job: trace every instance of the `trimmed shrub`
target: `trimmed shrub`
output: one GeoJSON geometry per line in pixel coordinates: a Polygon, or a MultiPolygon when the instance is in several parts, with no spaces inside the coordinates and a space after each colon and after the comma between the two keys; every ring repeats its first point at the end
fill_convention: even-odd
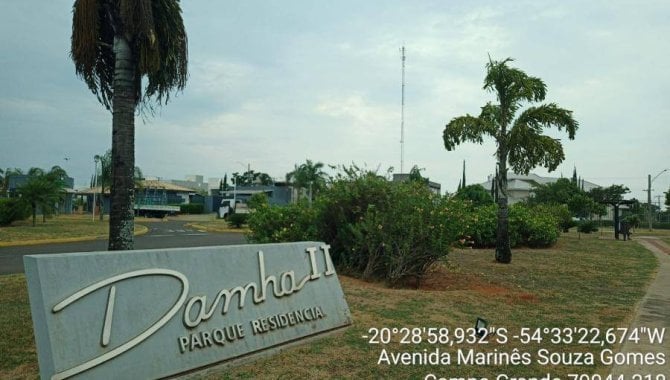
{"type": "Polygon", "coordinates": [[[181,213],[190,214],[202,214],[204,211],[204,206],[203,204],[195,203],[192,203],[188,204],[182,204],[178,207],[180,207],[180,211],[181,213]]]}
{"type": "Polygon", "coordinates": [[[472,241],[472,245],[477,248],[481,248],[494,247],[496,243],[497,216],[498,205],[493,204],[490,205],[474,208],[471,212],[468,219],[466,219],[466,224],[469,228],[464,234],[467,239],[472,241]]]}
{"type": "Polygon", "coordinates": [[[248,236],[251,241],[258,243],[267,243],[286,242],[318,240],[315,223],[316,217],[316,210],[308,207],[305,203],[298,203],[284,206],[268,205],[261,206],[249,214],[247,223],[251,231],[248,236]]]}
{"type": "Polygon", "coordinates": [[[518,216],[515,222],[516,230],[509,234],[516,234],[514,243],[514,246],[522,245],[534,248],[544,247],[548,247],[556,243],[560,233],[560,227],[561,221],[564,217],[567,210],[564,206],[552,205],[542,205],[530,206],[523,204],[516,204],[511,207],[510,215],[514,212],[518,212],[518,216]]]}
{"type": "Polygon", "coordinates": [[[23,202],[18,198],[0,198],[0,226],[10,225],[13,221],[26,219],[30,214],[30,208],[23,202]]]}
{"type": "Polygon", "coordinates": [[[241,228],[242,226],[243,225],[247,223],[249,214],[244,213],[236,213],[229,215],[226,222],[236,228],[241,228]]]}
{"type": "MultiPolygon", "coordinates": [[[[510,246],[548,247],[554,244],[558,239],[560,222],[565,216],[567,209],[563,206],[549,206],[545,205],[531,206],[522,203],[518,203],[509,207],[509,224],[510,246]]],[[[477,248],[490,248],[495,246],[497,229],[497,204],[473,208],[469,215],[458,217],[462,224],[466,227],[461,235],[467,240],[471,239],[471,244],[477,248]]]]}
{"type": "Polygon", "coordinates": [[[365,173],[353,177],[337,181],[325,192],[318,198],[315,205],[318,210],[317,215],[317,223],[318,235],[320,239],[330,244],[332,248],[331,253],[334,264],[338,266],[338,269],[353,274],[362,274],[368,265],[369,256],[369,250],[363,247],[362,241],[364,232],[359,225],[363,220],[370,207],[377,213],[384,213],[392,206],[391,193],[391,183],[373,173],[365,173]]]}
{"type": "Polygon", "coordinates": [[[578,226],[578,230],[579,232],[588,234],[593,232],[597,232],[598,228],[596,222],[589,220],[584,220],[579,222],[578,226]]]}
{"type": "Polygon", "coordinates": [[[361,274],[364,279],[383,279],[390,285],[406,284],[410,279],[419,282],[430,265],[448,254],[449,247],[457,239],[457,229],[448,216],[447,200],[430,192],[425,185],[418,183],[404,183],[402,184],[392,184],[389,189],[392,207],[380,212],[374,205],[370,206],[356,227],[358,231],[359,252],[367,252],[367,263],[361,274]]]}

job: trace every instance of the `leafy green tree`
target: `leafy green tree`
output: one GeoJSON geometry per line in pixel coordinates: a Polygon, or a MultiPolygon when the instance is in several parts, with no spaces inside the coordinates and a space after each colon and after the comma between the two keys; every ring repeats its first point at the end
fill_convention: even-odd
{"type": "Polygon", "coordinates": [[[269,205],[269,202],[268,197],[265,193],[261,192],[254,194],[248,199],[247,204],[250,209],[258,209],[269,205]]]}
{"type": "Polygon", "coordinates": [[[583,219],[587,218],[598,210],[598,205],[589,196],[582,192],[577,193],[568,200],[567,204],[568,208],[572,215],[578,218],[583,219]]]}
{"type": "Polygon", "coordinates": [[[670,208],[670,187],[667,192],[663,193],[665,194],[665,205],[670,208]]]}
{"type": "Polygon", "coordinates": [[[63,197],[63,189],[65,185],[64,181],[66,174],[64,170],[58,166],[54,166],[48,173],[39,168],[31,168],[28,172],[28,178],[26,182],[18,188],[21,200],[30,206],[32,213],[32,225],[35,226],[37,210],[39,207],[42,211],[43,219],[49,214],[53,213],[55,206],[63,197]]]}
{"type": "Polygon", "coordinates": [[[444,147],[449,151],[454,150],[457,145],[467,141],[482,144],[484,136],[488,135],[496,141],[498,210],[497,220],[496,261],[503,263],[510,263],[512,258],[509,233],[509,215],[507,195],[507,180],[508,164],[514,172],[527,174],[533,168],[540,165],[553,172],[565,158],[562,145],[559,140],[543,134],[543,129],[553,127],[566,130],[570,139],[573,139],[579,123],[572,117],[572,111],[560,108],[553,103],[527,107],[515,120],[514,116],[524,103],[543,101],[546,95],[546,84],[539,78],[529,76],[521,70],[507,66],[512,59],[508,58],[502,61],[489,60],[483,89],[496,95],[497,103],[488,103],[482,107],[480,115],[476,117],[469,114],[452,119],[446,126],[443,133],[444,147]]]}
{"type": "Polygon", "coordinates": [[[476,207],[490,205],[494,203],[493,197],[491,196],[490,192],[486,190],[483,186],[478,184],[469,185],[462,188],[456,193],[455,197],[458,199],[468,200],[471,201],[473,206],[476,207]]]}
{"type": "Polygon", "coordinates": [[[109,250],[124,250],[133,249],[134,211],[134,178],[135,160],[134,155],[135,115],[136,109],[152,111],[154,104],[159,106],[168,102],[172,91],[184,89],[187,77],[187,38],[178,0],[75,0],[73,7],[71,53],[76,73],[83,79],[102,105],[112,112],[112,170],[109,250]],[[147,86],[142,89],[143,77],[147,86]]]}
{"type": "Polygon", "coordinates": [[[256,172],[252,170],[249,170],[241,174],[237,172],[233,173],[231,181],[237,186],[251,186],[255,184],[262,185],[273,185],[274,181],[271,176],[266,173],[260,172],[256,172]]]}
{"type": "Polygon", "coordinates": [[[575,175],[574,174],[572,179],[560,178],[556,182],[536,185],[532,191],[533,195],[527,202],[532,205],[543,204],[554,204],[567,206],[571,216],[576,217],[581,219],[589,217],[593,214],[602,215],[603,211],[603,206],[599,204],[585,192],[580,187],[575,175]]]}
{"type": "Polygon", "coordinates": [[[591,189],[588,193],[591,198],[595,201],[599,203],[610,203],[617,202],[623,200],[625,194],[629,193],[630,189],[623,185],[613,185],[606,188],[595,188],[591,189]]]}
{"type": "Polygon", "coordinates": [[[530,204],[567,204],[571,197],[575,194],[579,193],[579,189],[574,181],[564,178],[560,178],[555,182],[535,185],[532,191],[532,195],[528,200],[530,204]]]}
{"type": "Polygon", "coordinates": [[[308,158],[306,162],[300,165],[294,165],[295,169],[293,171],[286,174],[286,180],[294,186],[298,191],[298,197],[300,197],[301,191],[308,191],[311,197],[319,193],[325,189],[328,176],[323,170],[324,164],[320,162],[314,162],[308,158]]]}

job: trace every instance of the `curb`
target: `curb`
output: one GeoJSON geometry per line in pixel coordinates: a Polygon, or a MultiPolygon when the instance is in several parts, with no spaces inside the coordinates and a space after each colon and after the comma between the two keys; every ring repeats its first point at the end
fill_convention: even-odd
{"type": "Polygon", "coordinates": [[[195,223],[186,223],[184,227],[189,227],[197,230],[202,231],[218,233],[248,233],[251,231],[247,228],[213,228],[202,225],[195,223]]]}

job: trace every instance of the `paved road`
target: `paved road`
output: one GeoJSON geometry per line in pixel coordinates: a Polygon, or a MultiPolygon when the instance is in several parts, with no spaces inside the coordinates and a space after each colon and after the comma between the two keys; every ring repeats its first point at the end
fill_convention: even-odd
{"type": "MultiPolygon", "coordinates": [[[[199,231],[185,227],[186,221],[161,221],[159,222],[142,222],[141,224],[150,228],[147,234],[135,237],[135,249],[144,249],[171,248],[244,244],[247,242],[243,233],[211,233],[199,231]]],[[[24,246],[8,247],[0,247],[0,275],[18,273],[23,273],[23,256],[30,254],[81,252],[107,250],[107,239],[100,239],[91,241],[24,246]]]]}

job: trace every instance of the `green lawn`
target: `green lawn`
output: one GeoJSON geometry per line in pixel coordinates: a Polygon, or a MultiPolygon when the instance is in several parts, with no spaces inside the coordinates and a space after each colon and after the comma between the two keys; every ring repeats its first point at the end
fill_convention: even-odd
{"type": "MultiPolygon", "coordinates": [[[[562,366],[542,367],[536,363],[526,366],[444,366],[416,365],[412,366],[377,364],[382,349],[395,352],[431,352],[437,348],[455,355],[457,348],[469,348],[473,346],[443,346],[426,344],[398,344],[398,336],[388,345],[369,344],[362,336],[368,335],[371,328],[445,327],[451,329],[472,327],[477,316],[487,319],[490,326],[506,328],[511,336],[522,328],[565,327],[595,327],[603,329],[628,325],[635,305],[641,297],[657,265],[655,257],[636,243],[602,239],[596,234],[578,236],[571,233],[561,237],[555,248],[542,250],[520,249],[514,250],[512,265],[495,264],[492,250],[460,250],[452,252],[444,263],[435,266],[428,277],[418,289],[390,289],[378,284],[340,276],[344,291],[353,316],[354,325],[343,333],[288,350],[274,356],[207,377],[211,379],[292,378],[401,378],[422,379],[428,373],[449,377],[473,376],[493,378],[499,373],[521,376],[545,374],[561,377],[571,372],[607,374],[608,368],[602,365],[576,367],[562,366]]],[[[37,366],[24,277],[20,275],[0,276],[0,378],[37,378],[37,366]]],[[[485,351],[511,352],[514,348],[535,354],[538,349],[545,348],[563,352],[582,351],[596,354],[604,348],[581,345],[522,344],[517,341],[504,344],[492,343],[478,348],[485,351]]]]}
{"type": "MultiPolygon", "coordinates": [[[[99,221],[97,216],[94,221],[91,215],[62,215],[48,218],[43,222],[41,216],[38,216],[36,224],[33,228],[31,219],[15,222],[10,226],[0,227],[0,246],[34,244],[46,242],[59,242],[106,238],[108,233],[108,220],[106,217],[104,221],[99,221]]],[[[147,229],[136,223],[135,229],[136,234],[147,229]]],[[[136,222],[141,220],[136,218],[136,222]]]]}

